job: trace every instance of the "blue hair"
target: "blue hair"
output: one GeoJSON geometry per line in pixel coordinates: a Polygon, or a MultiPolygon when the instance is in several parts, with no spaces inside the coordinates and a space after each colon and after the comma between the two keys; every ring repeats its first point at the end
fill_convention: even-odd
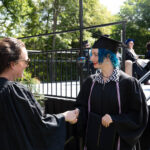
{"type": "MultiPolygon", "coordinates": [[[[119,68],[120,66],[119,60],[116,55],[116,54],[109,50],[101,48],[99,48],[98,51],[98,61],[99,63],[103,63],[104,59],[106,58],[109,53],[110,57],[109,57],[111,61],[114,68],[119,68]]],[[[92,50],[91,48],[89,54],[91,58],[92,55],[92,50]]]]}
{"type": "Polygon", "coordinates": [[[110,57],[109,57],[111,61],[114,68],[119,68],[120,64],[119,65],[119,61],[116,55],[116,54],[109,50],[103,48],[99,48],[98,51],[98,61],[99,63],[103,63],[104,59],[106,58],[109,53],[110,57]]]}

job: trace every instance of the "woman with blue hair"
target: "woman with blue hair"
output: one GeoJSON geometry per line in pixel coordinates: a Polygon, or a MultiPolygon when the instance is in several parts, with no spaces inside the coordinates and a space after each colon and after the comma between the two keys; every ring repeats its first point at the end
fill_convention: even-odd
{"type": "Polygon", "coordinates": [[[77,125],[77,134],[85,139],[85,149],[90,150],[140,150],[139,139],[145,128],[147,123],[148,111],[146,103],[144,94],[140,85],[135,78],[129,76],[123,72],[119,70],[119,62],[116,56],[118,49],[122,44],[119,42],[103,36],[101,36],[99,40],[94,43],[92,50],[91,61],[93,62],[94,68],[98,69],[97,73],[88,77],[83,84],[76,101],[76,107],[78,107],[80,111],[78,120],[77,125]]]}

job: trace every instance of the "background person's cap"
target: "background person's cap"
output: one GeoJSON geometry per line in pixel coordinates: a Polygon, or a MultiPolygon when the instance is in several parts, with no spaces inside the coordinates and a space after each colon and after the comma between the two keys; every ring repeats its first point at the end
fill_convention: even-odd
{"type": "Polygon", "coordinates": [[[134,41],[134,39],[127,39],[125,43],[126,44],[127,44],[131,41],[135,42],[134,41]]]}

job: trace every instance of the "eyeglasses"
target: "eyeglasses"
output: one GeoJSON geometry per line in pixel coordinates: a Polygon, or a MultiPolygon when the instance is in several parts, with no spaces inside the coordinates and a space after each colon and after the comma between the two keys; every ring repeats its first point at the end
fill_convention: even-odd
{"type": "Polygon", "coordinates": [[[28,65],[30,61],[29,57],[27,60],[23,59],[16,60],[19,61],[23,61],[28,65]]]}

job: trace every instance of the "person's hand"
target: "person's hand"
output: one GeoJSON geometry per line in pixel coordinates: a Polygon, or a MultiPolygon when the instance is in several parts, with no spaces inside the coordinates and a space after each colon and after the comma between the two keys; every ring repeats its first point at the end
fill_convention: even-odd
{"type": "Polygon", "coordinates": [[[65,117],[65,121],[71,123],[71,124],[75,124],[77,121],[77,120],[79,113],[79,109],[76,108],[75,110],[67,111],[63,113],[64,117],[65,117]]]}
{"type": "Polygon", "coordinates": [[[109,114],[105,114],[102,118],[102,120],[101,121],[103,126],[105,127],[109,127],[109,125],[113,122],[111,116],[109,114]]]}

